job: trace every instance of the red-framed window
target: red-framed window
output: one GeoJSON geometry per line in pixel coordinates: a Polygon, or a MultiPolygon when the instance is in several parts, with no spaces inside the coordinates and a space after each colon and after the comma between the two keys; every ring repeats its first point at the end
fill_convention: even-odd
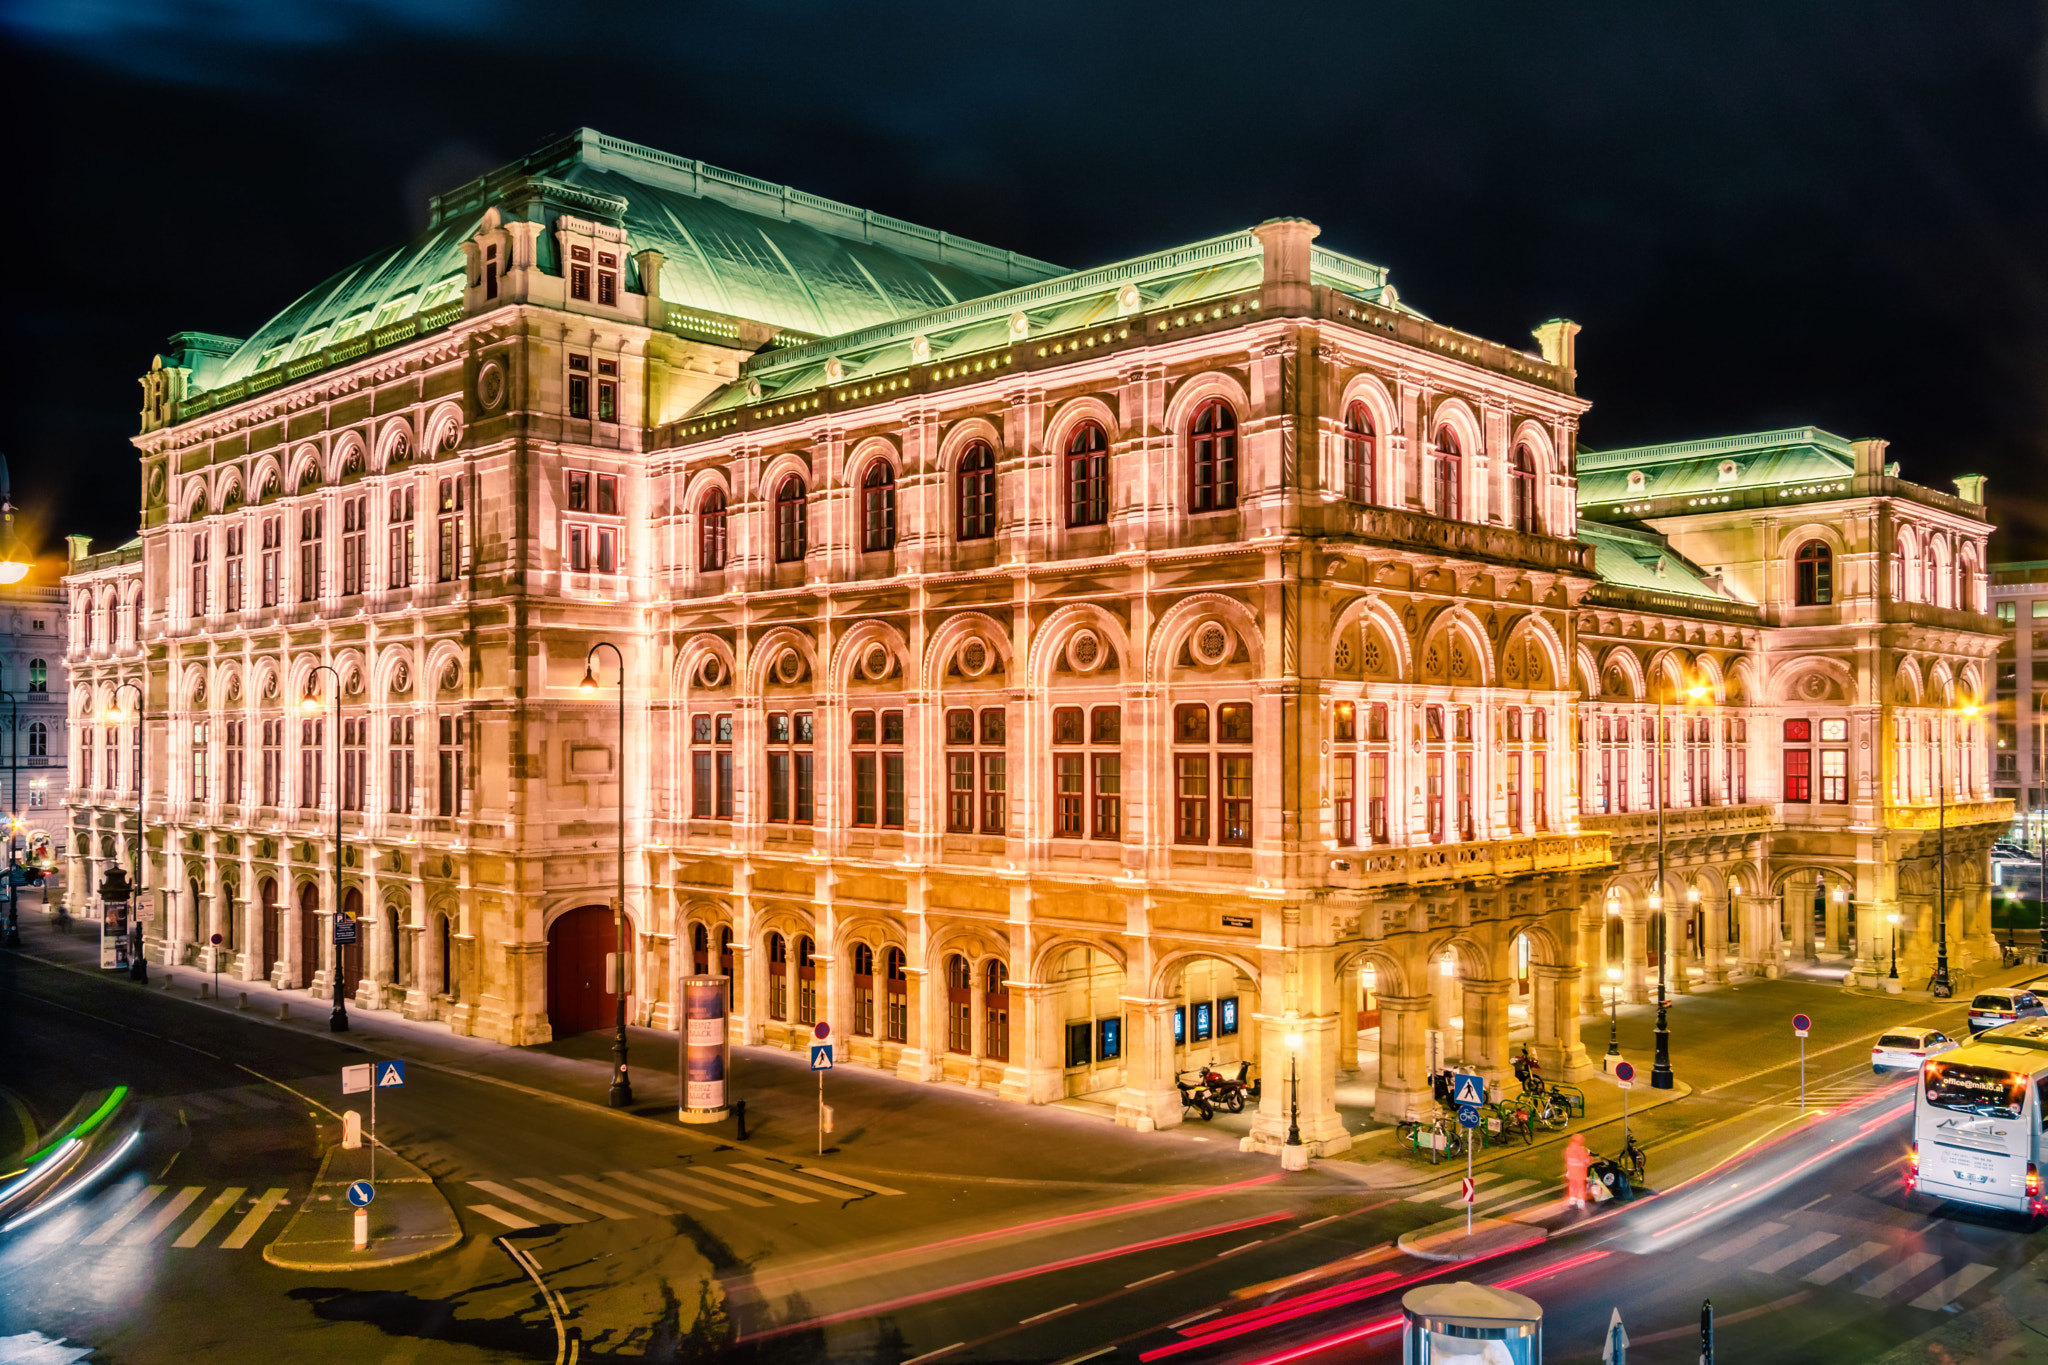
{"type": "Polygon", "coordinates": [[[1454,519],[1462,516],[1462,449],[1458,438],[1452,427],[1439,428],[1431,455],[1432,511],[1439,517],[1454,519]]]}
{"type": "Polygon", "coordinates": [[[873,1036],[875,1028],[874,970],[874,950],[864,942],[853,945],[853,1011],[852,1032],[857,1036],[873,1036]]]}
{"type": "Polygon", "coordinates": [[[994,452],[987,442],[976,441],[961,454],[957,474],[958,518],[958,538],[963,541],[985,539],[993,536],[996,525],[996,477],[994,452]]]}
{"type": "Polygon", "coordinates": [[[786,1020],[788,1016],[788,943],[780,933],[771,933],[768,937],[768,1014],[771,1019],[786,1020]]]}
{"type": "Polygon", "coordinates": [[[1342,441],[1342,484],[1344,497],[1352,502],[1369,503],[1376,501],[1375,475],[1376,471],[1376,435],[1370,413],[1363,402],[1352,402],[1346,413],[1342,441]]]}
{"type": "Polygon", "coordinates": [[[776,494],[775,533],[776,560],[783,563],[799,561],[807,554],[807,490],[804,480],[796,475],[789,475],[779,483],[776,494]]]}
{"type": "Polygon", "coordinates": [[[699,508],[699,556],[701,572],[720,572],[726,567],[728,548],[727,503],[724,490],[714,489],[706,494],[699,508]]]}
{"type": "Polygon", "coordinates": [[[1068,441],[1065,459],[1065,478],[1067,526],[1074,527],[1101,525],[1107,521],[1109,505],[1109,465],[1107,436],[1103,428],[1093,421],[1078,425],[1068,441]]]}
{"type": "Polygon", "coordinates": [[[1813,540],[1801,545],[1795,556],[1795,604],[1800,606],[1827,605],[1832,603],[1832,552],[1824,542],[1813,540]]]}
{"type": "Polygon", "coordinates": [[[907,966],[906,957],[902,949],[891,947],[885,951],[885,979],[886,1041],[901,1043],[907,1041],[907,966]]]}
{"type": "Polygon", "coordinates": [[[1190,513],[1201,513],[1234,508],[1238,499],[1238,443],[1237,418],[1231,406],[1222,399],[1209,399],[1197,409],[1190,424],[1188,454],[1190,513]]]}
{"type": "Polygon", "coordinates": [[[946,712],[947,831],[958,834],[980,833],[998,835],[1005,831],[1007,811],[1006,714],[1001,707],[981,709],[957,708],[946,712]]]}
{"type": "Polygon", "coordinates": [[[990,1060],[1008,1061],[1010,1053],[1010,1005],[1008,985],[1009,976],[1007,966],[999,960],[990,959],[984,967],[984,1027],[983,1055],[990,1060]]]}
{"type": "Polygon", "coordinates": [[[859,711],[852,713],[853,798],[852,825],[859,827],[903,828],[906,812],[904,738],[904,714],[900,709],[881,712],[859,711]]]}
{"type": "Polygon", "coordinates": [[[1249,846],[1253,830],[1253,717],[1250,702],[1225,702],[1212,707],[1203,703],[1181,704],[1174,711],[1176,843],[1249,846]]]}
{"type": "Polygon", "coordinates": [[[896,517],[896,482],[893,468],[884,460],[875,460],[867,469],[862,480],[861,525],[862,548],[865,553],[892,550],[897,540],[896,517]]]}
{"type": "Polygon", "coordinates": [[[1540,529],[1537,507],[1537,484],[1535,463],[1531,452],[1526,445],[1517,444],[1512,452],[1509,469],[1511,523],[1516,530],[1534,533],[1540,529]]]}
{"type": "Polygon", "coordinates": [[[817,1015],[816,974],[814,943],[809,935],[797,938],[797,1018],[796,1022],[807,1025],[815,1024],[817,1015]]]}
{"type": "Polygon", "coordinates": [[[946,960],[948,1052],[961,1055],[972,1055],[972,1003],[971,970],[966,957],[953,953],[946,960]]]}

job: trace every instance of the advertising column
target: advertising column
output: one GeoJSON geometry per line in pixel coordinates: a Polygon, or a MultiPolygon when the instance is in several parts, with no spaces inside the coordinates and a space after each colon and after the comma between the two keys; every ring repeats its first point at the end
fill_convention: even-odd
{"type": "Polygon", "coordinates": [[[130,941],[129,937],[130,889],[126,871],[118,866],[108,868],[99,889],[102,910],[100,962],[103,969],[128,969],[130,965],[130,941]]]}
{"type": "Polygon", "coordinates": [[[728,1049],[726,994],[728,979],[723,976],[692,976],[681,978],[678,995],[682,1003],[682,1046],[680,1050],[679,1120],[688,1124],[709,1124],[723,1121],[728,1115],[727,1075],[728,1049]]]}

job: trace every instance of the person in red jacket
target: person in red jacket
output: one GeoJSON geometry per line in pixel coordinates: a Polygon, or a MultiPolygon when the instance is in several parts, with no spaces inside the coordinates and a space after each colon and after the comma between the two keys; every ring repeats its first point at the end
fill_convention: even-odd
{"type": "Polygon", "coordinates": [[[1590,1157],[1583,1134],[1575,1133],[1568,1139],[1565,1151],[1565,1171],[1568,1203],[1575,1209],[1584,1209],[1587,1202],[1587,1186],[1590,1157]]]}

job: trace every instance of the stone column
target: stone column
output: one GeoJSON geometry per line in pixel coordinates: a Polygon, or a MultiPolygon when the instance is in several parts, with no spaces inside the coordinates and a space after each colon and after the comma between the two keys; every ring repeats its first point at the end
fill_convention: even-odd
{"type": "Polygon", "coordinates": [[[1778,896],[1739,895],[1734,898],[1736,913],[1742,926],[1739,949],[1741,970],[1750,975],[1774,978],[1782,973],[1779,929],[1781,902],[1778,896]]]}
{"type": "Polygon", "coordinates": [[[1784,917],[1790,928],[1790,941],[1793,959],[1814,962],[1818,960],[1818,946],[1814,940],[1812,907],[1810,890],[1803,885],[1790,886],[1781,893],[1784,917]]]}
{"type": "Polygon", "coordinates": [[[1125,1027],[1131,1032],[1124,1045],[1125,1085],[1117,1100],[1116,1123],[1143,1132],[1175,1126],[1182,1121],[1182,1108],[1174,1078],[1173,1000],[1124,997],[1125,1027]]]}
{"type": "MultiPolygon", "coordinates": [[[[1667,993],[1673,997],[1691,992],[1685,969],[1684,945],[1691,906],[1683,897],[1667,897],[1661,910],[1662,940],[1660,944],[1661,968],[1667,993]]],[[[1655,995],[1654,981],[1649,992],[1655,995]]]]}
{"type": "Polygon", "coordinates": [[[1531,964],[1535,987],[1531,1013],[1534,1037],[1532,1050],[1546,1077],[1569,1079],[1594,1069],[1595,1064],[1584,1047],[1581,1035],[1580,968],[1567,965],[1531,964]]]}
{"type": "Polygon", "coordinates": [[[1604,1008],[1606,999],[1605,913],[1603,909],[1577,912],[1578,959],[1580,964],[1577,986],[1580,1010],[1604,1008]]]}
{"type": "Polygon", "coordinates": [[[1351,1074],[1359,1069],[1358,1022],[1359,997],[1362,987],[1359,961],[1355,960],[1345,968],[1339,979],[1337,1005],[1338,1029],[1338,1070],[1351,1074]]]}
{"type": "Polygon", "coordinates": [[[943,1072],[945,1027],[944,1010],[945,996],[943,986],[926,967],[915,962],[905,964],[906,988],[907,1038],[899,1056],[895,1074],[905,1079],[929,1082],[941,1080],[943,1072]]]}
{"type": "Polygon", "coordinates": [[[1624,952],[1622,988],[1622,999],[1628,1003],[1637,1004],[1645,1002],[1651,996],[1646,984],[1645,917],[1624,912],[1624,952]]]}
{"type": "Polygon", "coordinates": [[[1380,1010],[1380,1078],[1375,1100],[1375,1118],[1390,1123],[1417,1116],[1426,1109],[1430,1091],[1426,1070],[1425,1033],[1431,1025],[1432,998],[1428,996],[1398,997],[1382,994],[1377,998],[1380,1010]]]}
{"type": "Polygon", "coordinates": [[[1049,984],[1019,981],[1013,978],[1009,983],[1011,1018],[1010,1059],[1004,1070],[999,1093],[1006,1100],[1042,1105],[1062,1097],[1063,1081],[1061,1025],[1058,996],[1049,984]]]}
{"type": "Polygon", "coordinates": [[[1467,979],[1462,982],[1464,1030],[1462,1060],[1467,1071],[1476,1071],[1485,1077],[1491,1090],[1511,1075],[1509,1055],[1509,1001],[1513,983],[1509,980],[1485,980],[1467,979]]]}
{"type": "Polygon", "coordinates": [[[1261,1015],[1261,1074],[1264,1079],[1260,1108],[1250,1134],[1240,1141],[1240,1150],[1279,1153],[1286,1144],[1291,1116],[1298,1125],[1300,1140],[1311,1156],[1324,1156],[1348,1150],[1352,1140],[1334,1106],[1337,1015],[1331,1013],[1304,1017],[1261,1015]],[[1303,1039],[1298,1050],[1290,1051],[1286,1038],[1295,1033],[1303,1039]]]}
{"type": "Polygon", "coordinates": [[[1846,953],[1853,957],[1858,953],[1857,947],[1849,941],[1847,925],[1847,900],[1837,900],[1834,886],[1827,888],[1825,904],[1825,943],[1819,948],[1832,953],[1846,953]]]}
{"type": "Polygon", "coordinates": [[[1703,927],[1702,960],[1705,981],[1712,984],[1726,983],[1729,978],[1727,927],[1731,902],[1703,895],[1701,906],[1703,927]]]}

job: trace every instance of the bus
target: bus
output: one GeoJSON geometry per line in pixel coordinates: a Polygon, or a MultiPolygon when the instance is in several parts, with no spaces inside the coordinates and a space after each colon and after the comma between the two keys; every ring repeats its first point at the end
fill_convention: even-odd
{"type": "Polygon", "coordinates": [[[1984,1032],[1958,1049],[1928,1059],[1922,1067],[1916,1096],[1914,1141],[1909,1156],[1909,1191],[1934,1197],[2038,1217],[2048,1212],[2042,1189],[2042,1134],[2048,1119],[2048,1020],[2025,1019],[1984,1032]]]}

